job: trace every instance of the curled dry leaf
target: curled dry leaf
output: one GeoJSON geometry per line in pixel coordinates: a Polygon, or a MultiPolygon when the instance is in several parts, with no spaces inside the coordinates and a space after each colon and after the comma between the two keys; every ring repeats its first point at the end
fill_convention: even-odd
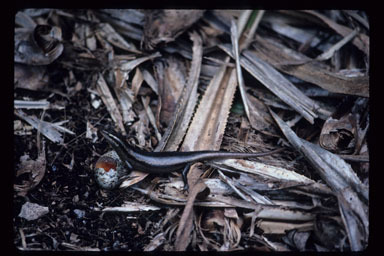
{"type": "Polygon", "coordinates": [[[346,234],[342,228],[342,222],[340,218],[338,218],[327,216],[318,215],[315,220],[314,231],[315,239],[330,250],[336,249],[341,250],[346,247],[346,234]]]}
{"type": "Polygon", "coordinates": [[[350,153],[354,151],[357,139],[356,136],[357,136],[356,121],[353,115],[349,114],[345,115],[338,120],[331,117],[327,119],[323,126],[320,136],[319,142],[322,147],[332,152],[345,154],[350,153]]]}
{"type": "Polygon", "coordinates": [[[157,82],[149,71],[143,68],[142,71],[142,75],[144,80],[155,93],[158,94],[158,84],[157,82]]]}
{"type": "Polygon", "coordinates": [[[128,174],[129,175],[124,176],[124,180],[120,186],[120,188],[126,188],[131,186],[141,181],[149,175],[149,173],[146,173],[137,171],[133,171],[128,174]]]}
{"type": "Polygon", "coordinates": [[[138,67],[137,66],[135,74],[132,81],[132,90],[134,94],[135,99],[137,96],[143,81],[144,81],[144,79],[142,73],[138,67]]]}
{"type": "Polygon", "coordinates": [[[305,251],[306,249],[306,244],[311,233],[309,232],[301,232],[297,230],[290,230],[290,232],[289,230],[284,238],[283,236],[283,240],[291,246],[298,249],[300,251],[305,251]]]}
{"type": "Polygon", "coordinates": [[[47,65],[51,63],[59,57],[63,51],[64,47],[61,41],[61,29],[58,27],[54,27],[47,25],[38,25],[34,28],[19,28],[15,29],[15,37],[14,60],[15,62],[30,65],[47,65]]]}

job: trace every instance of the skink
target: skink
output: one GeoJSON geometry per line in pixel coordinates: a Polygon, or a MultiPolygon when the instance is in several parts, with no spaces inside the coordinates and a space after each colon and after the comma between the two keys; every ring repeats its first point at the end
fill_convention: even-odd
{"type": "MultiPolygon", "coordinates": [[[[242,153],[219,151],[202,151],[180,152],[147,152],[131,146],[126,143],[122,137],[115,132],[102,130],[101,133],[106,140],[117,154],[120,159],[124,164],[126,170],[129,171],[135,170],[149,173],[160,174],[169,173],[175,171],[182,171],[182,176],[184,183],[184,189],[188,190],[187,174],[190,167],[193,163],[211,160],[242,158],[251,158],[270,155],[282,151],[283,148],[271,151],[259,153],[242,153]]],[[[112,165],[107,163],[106,159],[100,159],[96,164],[96,168],[98,171],[97,178],[98,184],[105,188],[111,188],[117,184],[117,181],[111,186],[102,181],[103,177],[98,177],[99,174],[103,175],[103,170],[105,175],[111,176],[113,173],[108,173],[112,165]]],[[[122,175],[116,172],[117,175],[122,176],[122,175]]],[[[113,160],[109,159],[110,163],[113,160]]]]}

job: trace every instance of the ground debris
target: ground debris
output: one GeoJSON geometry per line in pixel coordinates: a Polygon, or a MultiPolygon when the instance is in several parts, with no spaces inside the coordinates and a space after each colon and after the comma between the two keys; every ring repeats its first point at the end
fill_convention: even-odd
{"type": "MultiPolygon", "coordinates": [[[[131,9],[20,9],[15,16],[14,89],[14,160],[14,244],[19,250],[139,251],[363,251],[367,248],[369,233],[369,195],[370,149],[367,138],[370,128],[370,84],[369,17],[364,10],[211,10],[183,9],[153,10],[131,9]],[[158,175],[136,170],[119,176],[119,188],[109,190],[100,188],[95,173],[101,157],[119,157],[101,134],[100,130],[114,130],[122,135],[124,142],[148,152],[171,151],[219,150],[235,152],[263,152],[283,148],[278,153],[256,158],[200,162],[191,165],[188,174],[189,191],[183,191],[183,179],[177,171],[158,175]]],[[[125,169],[122,159],[117,159],[118,167],[125,169]]]]}
{"type": "Polygon", "coordinates": [[[29,220],[29,221],[38,219],[48,213],[49,213],[49,208],[34,203],[26,202],[22,207],[20,212],[18,216],[27,220],[29,220]]]}

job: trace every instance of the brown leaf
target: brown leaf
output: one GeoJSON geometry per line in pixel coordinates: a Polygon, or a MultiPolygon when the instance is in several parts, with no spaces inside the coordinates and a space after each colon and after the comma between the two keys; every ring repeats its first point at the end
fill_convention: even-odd
{"type": "Polygon", "coordinates": [[[49,79],[49,78],[46,72],[46,67],[44,66],[30,66],[22,64],[16,63],[15,62],[14,69],[14,87],[17,88],[21,88],[31,90],[38,90],[42,89],[46,86],[48,85],[49,79]]]}
{"type": "Polygon", "coordinates": [[[167,10],[152,10],[147,12],[145,17],[144,32],[144,36],[143,40],[145,48],[149,49],[153,49],[156,45],[162,42],[167,43],[173,41],[182,33],[194,23],[203,16],[204,10],[181,10],[169,9],[167,10]]]}
{"type": "Polygon", "coordinates": [[[157,108],[160,113],[159,118],[163,123],[168,124],[170,123],[176,111],[177,103],[186,84],[186,77],[187,73],[183,61],[175,57],[172,56],[157,63],[156,76],[158,80],[160,101],[161,101],[161,109],[157,108]],[[160,64],[164,67],[159,67],[160,64]]]}
{"type": "Polygon", "coordinates": [[[36,160],[31,160],[26,154],[20,158],[21,163],[15,177],[21,176],[20,175],[25,173],[29,173],[29,180],[23,181],[23,184],[14,184],[14,188],[19,196],[25,196],[28,192],[39,184],[45,175],[46,165],[45,148],[45,144],[43,141],[43,146],[41,152],[36,160]]]}
{"type": "Polygon", "coordinates": [[[339,153],[352,153],[355,148],[357,138],[356,119],[350,114],[345,115],[339,119],[328,118],[324,124],[321,132],[319,142],[320,146],[332,152],[339,153]]]}

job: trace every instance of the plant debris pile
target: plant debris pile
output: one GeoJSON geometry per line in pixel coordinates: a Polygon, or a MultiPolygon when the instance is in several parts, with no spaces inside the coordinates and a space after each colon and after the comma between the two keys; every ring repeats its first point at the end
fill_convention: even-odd
{"type": "Polygon", "coordinates": [[[369,233],[369,153],[366,136],[369,129],[369,24],[365,11],[339,10],[318,11],[208,10],[148,10],[116,9],[85,10],[25,9],[15,13],[14,79],[14,245],[18,250],[135,251],[232,251],[243,250],[266,251],[361,251],[367,249],[369,233]],[[184,192],[182,177],[177,171],[164,175],[149,174],[137,169],[127,174],[117,189],[105,190],[97,185],[94,175],[95,162],[112,149],[100,133],[101,129],[114,130],[123,136],[127,143],[150,152],[216,150],[236,152],[265,152],[282,147],[284,151],[259,158],[216,160],[192,164],[188,173],[189,190],[184,192]]]}

